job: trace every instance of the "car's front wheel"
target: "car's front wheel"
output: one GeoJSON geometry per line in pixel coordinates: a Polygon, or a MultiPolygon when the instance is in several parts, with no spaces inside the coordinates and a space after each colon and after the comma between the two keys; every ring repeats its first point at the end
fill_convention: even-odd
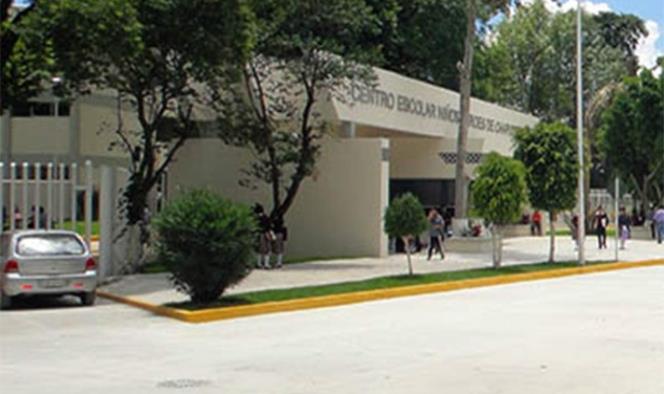
{"type": "Polygon", "coordinates": [[[0,291],[0,308],[1,310],[5,310],[11,308],[12,302],[12,301],[11,297],[5,294],[3,293],[5,292],[0,291]]]}
{"type": "Polygon", "coordinates": [[[92,292],[85,293],[80,296],[82,304],[85,306],[90,306],[94,305],[96,298],[96,294],[93,290],[92,292]]]}

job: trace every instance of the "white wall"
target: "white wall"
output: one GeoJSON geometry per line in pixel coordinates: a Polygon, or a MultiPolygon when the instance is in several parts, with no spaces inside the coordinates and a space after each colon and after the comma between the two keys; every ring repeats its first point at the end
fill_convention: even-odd
{"type": "MultiPolygon", "coordinates": [[[[448,164],[438,155],[442,152],[456,153],[456,140],[441,138],[395,138],[390,140],[390,178],[395,179],[455,179],[455,163],[448,164]]],[[[483,152],[484,140],[469,139],[467,152],[483,152]]],[[[466,167],[467,174],[472,176],[477,165],[469,163],[466,167]]],[[[507,155],[511,152],[498,152],[507,155]]]]}
{"type": "MultiPolygon", "coordinates": [[[[382,150],[388,146],[385,139],[328,139],[325,143],[315,176],[305,180],[297,197],[286,217],[289,234],[287,253],[290,257],[345,256],[378,256],[387,254],[387,240],[382,230],[382,219],[388,200],[389,163],[382,160],[382,150]]],[[[189,140],[178,154],[175,162],[169,169],[169,199],[188,188],[207,187],[231,199],[249,204],[259,201],[270,208],[268,188],[261,184],[258,190],[252,190],[239,186],[240,170],[247,167],[251,157],[248,151],[224,146],[218,139],[189,140]]]]}
{"type": "Polygon", "coordinates": [[[18,155],[27,154],[46,154],[60,155],[69,153],[69,117],[61,117],[47,116],[41,117],[35,116],[33,117],[16,117],[11,119],[11,128],[12,132],[11,141],[11,148],[12,154],[18,155]]]}

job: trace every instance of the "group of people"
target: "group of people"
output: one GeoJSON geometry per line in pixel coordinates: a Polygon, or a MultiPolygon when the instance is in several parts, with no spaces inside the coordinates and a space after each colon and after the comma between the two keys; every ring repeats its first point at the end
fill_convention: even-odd
{"type": "MultiPolygon", "coordinates": [[[[608,216],[601,205],[594,212],[591,223],[598,240],[598,249],[607,249],[607,229],[610,221],[608,216]]],[[[617,234],[620,240],[620,249],[625,249],[626,242],[631,236],[634,216],[628,214],[625,207],[620,206],[616,229],[618,232],[617,234]]],[[[661,244],[664,240],[664,203],[652,214],[652,219],[653,237],[656,237],[657,242],[661,244]]],[[[572,237],[578,248],[578,216],[574,215],[571,222],[572,232],[572,237]]]]}
{"type": "Polygon", "coordinates": [[[258,224],[257,255],[257,261],[256,268],[263,269],[282,268],[283,264],[283,258],[285,247],[285,243],[287,240],[287,231],[282,218],[271,219],[265,212],[261,204],[255,204],[253,211],[258,224]],[[272,253],[276,256],[276,261],[272,265],[271,260],[272,253]]]}
{"type": "MultiPolygon", "coordinates": [[[[47,227],[48,218],[45,210],[43,206],[36,207],[33,205],[30,210],[30,214],[27,219],[27,228],[31,229],[37,227],[43,229],[47,227]]],[[[21,228],[23,225],[24,216],[21,212],[18,207],[14,207],[14,224],[15,228],[21,228]]],[[[3,230],[6,230],[10,228],[9,220],[11,220],[7,211],[6,207],[2,207],[2,216],[3,230]]]]}

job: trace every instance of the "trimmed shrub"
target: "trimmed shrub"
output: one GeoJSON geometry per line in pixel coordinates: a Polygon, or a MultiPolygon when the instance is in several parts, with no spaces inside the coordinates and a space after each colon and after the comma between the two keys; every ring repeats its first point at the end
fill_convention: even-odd
{"type": "Polygon", "coordinates": [[[412,193],[407,193],[394,199],[388,207],[385,214],[385,221],[384,228],[386,233],[391,237],[398,238],[402,238],[406,247],[409,275],[413,274],[411,258],[410,255],[409,240],[426,230],[428,226],[428,222],[424,213],[424,208],[416,197],[412,193]]]}
{"type": "Polygon", "coordinates": [[[185,194],[168,204],[155,220],[154,224],[158,234],[157,247],[158,257],[171,274],[171,278],[177,290],[187,293],[193,303],[207,303],[218,299],[227,288],[239,282],[251,272],[256,227],[255,220],[249,208],[222,198],[209,191],[203,190],[195,190],[185,194]]]}

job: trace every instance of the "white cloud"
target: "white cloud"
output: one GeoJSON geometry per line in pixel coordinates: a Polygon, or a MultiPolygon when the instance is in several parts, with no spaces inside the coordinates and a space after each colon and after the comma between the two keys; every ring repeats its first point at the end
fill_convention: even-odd
{"type": "MultiPolygon", "coordinates": [[[[570,10],[576,10],[577,6],[577,0],[568,0],[560,5],[554,0],[544,0],[544,4],[548,11],[553,12],[566,12],[570,10]]],[[[582,8],[587,12],[593,15],[597,14],[601,12],[607,12],[611,11],[610,6],[606,3],[596,3],[592,1],[587,1],[582,1],[582,8]]],[[[522,0],[522,3],[528,5],[532,4],[536,0],[522,0]]]]}
{"type": "Polygon", "coordinates": [[[639,65],[650,68],[654,67],[658,56],[662,56],[662,52],[656,48],[656,43],[660,35],[659,25],[653,21],[649,20],[645,22],[646,29],[648,30],[648,36],[640,39],[635,52],[639,59],[639,65]]]}

